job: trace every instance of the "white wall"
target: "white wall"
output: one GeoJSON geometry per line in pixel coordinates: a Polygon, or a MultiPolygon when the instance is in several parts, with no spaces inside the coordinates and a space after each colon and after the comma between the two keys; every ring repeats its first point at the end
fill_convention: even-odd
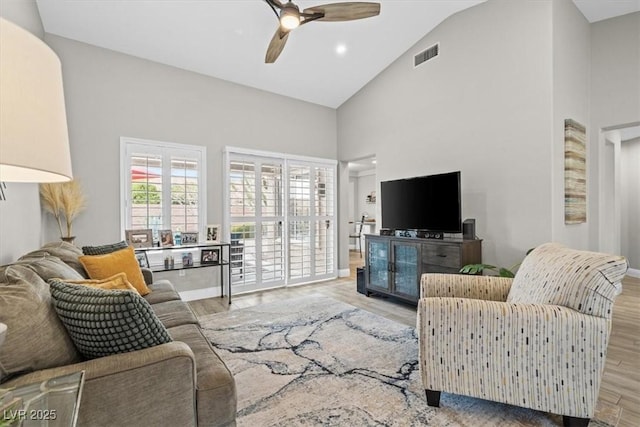
{"type": "Polygon", "coordinates": [[[621,252],[629,261],[630,268],[640,270],[640,231],[640,139],[621,142],[621,160],[620,164],[621,182],[621,252]]]}
{"type": "Polygon", "coordinates": [[[552,238],[552,219],[551,215],[552,121],[552,43],[551,2],[491,0],[448,18],[338,109],[338,146],[340,159],[360,158],[375,152],[377,181],[460,170],[462,174],[463,218],[477,218],[477,235],[483,238],[483,257],[486,262],[510,265],[520,260],[528,249],[552,238]],[[440,42],[440,56],[415,69],[412,63],[413,55],[436,43],[440,42]]]}
{"type": "Polygon", "coordinates": [[[590,97],[591,125],[588,130],[589,138],[592,144],[597,144],[595,152],[589,165],[590,199],[588,216],[590,223],[590,242],[593,250],[606,250],[604,243],[610,234],[616,232],[613,228],[614,224],[603,219],[609,206],[602,202],[606,196],[602,183],[614,167],[613,163],[603,161],[606,144],[602,129],[612,127],[640,122],[640,12],[630,14],[598,22],[591,25],[591,60],[590,97]]]}
{"type": "Polygon", "coordinates": [[[88,210],[80,215],[74,228],[78,244],[113,242],[121,237],[120,214],[120,175],[119,142],[122,136],[207,146],[208,223],[222,223],[222,147],[231,146],[336,159],[336,127],[335,110],[254,89],[48,34],[45,39],[60,56],[63,66],[72,158],[75,176],[82,182],[88,196],[88,210]],[[284,118],[290,121],[286,133],[282,129],[284,118]],[[307,124],[314,122],[314,132],[306,132],[307,124]]]}
{"type": "Polygon", "coordinates": [[[360,221],[363,213],[367,212],[368,218],[366,219],[375,219],[376,215],[376,203],[367,203],[366,198],[374,191],[376,191],[376,176],[375,169],[371,171],[361,172],[355,177],[357,181],[357,190],[355,194],[355,210],[352,219],[354,221],[360,221]]]}
{"type": "MultiPolygon", "coordinates": [[[[8,200],[0,201],[0,264],[6,264],[27,252],[38,248],[41,243],[41,217],[40,204],[37,184],[29,184],[7,183],[6,194],[8,200]]],[[[39,38],[43,37],[44,31],[38,10],[34,0],[2,0],[0,11],[0,16],[16,24],[29,31],[39,38]]]]}
{"type": "MultiPolygon", "coordinates": [[[[564,119],[572,119],[588,127],[589,121],[589,104],[590,25],[571,0],[553,1],[553,28],[553,112],[552,187],[552,240],[577,249],[589,249],[589,224],[596,221],[588,215],[586,223],[568,225],[564,223],[564,119]]],[[[587,170],[590,170],[592,157],[597,154],[597,141],[587,141],[587,170]]],[[[591,186],[588,180],[587,185],[587,203],[594,203],[590,193],[591,186]]]]}

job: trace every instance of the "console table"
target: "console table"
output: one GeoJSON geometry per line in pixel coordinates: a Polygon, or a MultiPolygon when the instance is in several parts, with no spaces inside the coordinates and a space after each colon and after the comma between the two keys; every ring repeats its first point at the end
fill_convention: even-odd
{"type": "Polygon", "coordinates": [[[144,254],[144,258],[139,260],[142,267],[146,267],[155,272],[165,272],[170,271],[209,267],[219,267],[220,273],[220,278],[221,298],[224,298],[224,266],[227,266],[227,275],[228,303],[231,304],[232,291],[231,290],[231,244],[226,242],[205,242],[207,243],[156,247],[135,248],[136,255],[140,254],[144,254]],[[217,250],[218,254],[217,260],[209,262],[201,262],[201,251],[210,249],[217,250]],[[194,253],[198,253],[192,260],[192,265],[185,265],[182,260],[182,253],[194,253]],[[149,262],[149,258],[154,259],[153,255],[158,252],[162,253],[160,262],[149,262]],[[164,259],[168,256],[174,257],[173,265],[165,266],[164,259]]]}
{"type": "Polygon", "coordinates": [[[365,235],[365,283],[367,296],[372,293],[396,297],[404,301],[416,304],[420,296],[420,280],[423,273],[457,273],[464,265],[482,263],[481,248],[481,240],[446,239],[429,239],[391,236],[365,235]]]}

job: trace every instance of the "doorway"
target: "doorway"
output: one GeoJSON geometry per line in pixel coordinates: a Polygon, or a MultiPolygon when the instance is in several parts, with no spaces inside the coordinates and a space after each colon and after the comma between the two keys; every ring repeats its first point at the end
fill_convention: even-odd
{"type": "Polygon", "coordinates": [[[364,265],[364,253],[365,247],[364,238],[365,234],[375,234],[378,228],[376,218],[378,210],[377,205],[378,184],[376,177],[376,157],[372,155],[359,159],[348,161],[349,183],[348,205],[349,235],[349,244],[350,262],[350,270],[364,265]]]}
{"type": "Polygon", "coordinates": [[[640,275],[640,241],[633,236],[640,235],[640,171],[640,122],[604,128],[602,133],[604,141],[604,147],[602,161],[600,200],[600,251],[620,254],[626,257],[630,266],[630,274],[640,275]]]}

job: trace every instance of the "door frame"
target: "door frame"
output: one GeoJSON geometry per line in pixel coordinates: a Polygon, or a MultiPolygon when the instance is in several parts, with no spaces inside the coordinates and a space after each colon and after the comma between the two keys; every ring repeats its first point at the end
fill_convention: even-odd
{"type": "MultiPolygon", "coordinates": [[[[284,267],[285,274],[284,283],[275,285],[270,287],[290,286],[303,284],[338,277],[338,201],[337,160],[250,149],[225,145],[223,149],[223,162],[222,175],[223,189],[222,193],[223,201],[223,216],[222,227],[223,235],[229,240],[231,231],[230,204],[229,200],[230,192],[229,185],[230,163],[233,157],[241,157],[265,159],[272,159],[283,164],[283,214],[284,218],[283,227],[284,267]],[[291,163],[313,164],[319,167],[333,167],[333,186],[332,191],[334,208],[333,247],[333,273],[317,278],[312,270],[312,277],[307,280],[301,280],[297,279],[292,282],[289,278],[289,223],[290,219],[288,209],[288,177],[289,167],[291,163]]],[[[263,289],[269,289],[256,281],[256,286],[242,285],[239,290],[233,292],[248,292],[263,289]]]]}

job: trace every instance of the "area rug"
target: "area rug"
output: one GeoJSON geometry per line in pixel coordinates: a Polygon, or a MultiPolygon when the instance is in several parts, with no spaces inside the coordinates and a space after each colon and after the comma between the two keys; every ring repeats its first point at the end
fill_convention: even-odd
{"type": "MultiPolygon", "coordinates": [[[[559,416],[478,399],[442,393],[440,409],[427,406],[419,374],[417,337],[415,329],[327,297],[314,296],[281,301],[233,311],[204,316],[200,318],[205,334],[234,375],[237,387],[238,403],[237,426],[371,426],[560,426],[563,419],[559,416]]],[[[610,425],[593,419],[590,426],[606,426],[610,425]]]]}

